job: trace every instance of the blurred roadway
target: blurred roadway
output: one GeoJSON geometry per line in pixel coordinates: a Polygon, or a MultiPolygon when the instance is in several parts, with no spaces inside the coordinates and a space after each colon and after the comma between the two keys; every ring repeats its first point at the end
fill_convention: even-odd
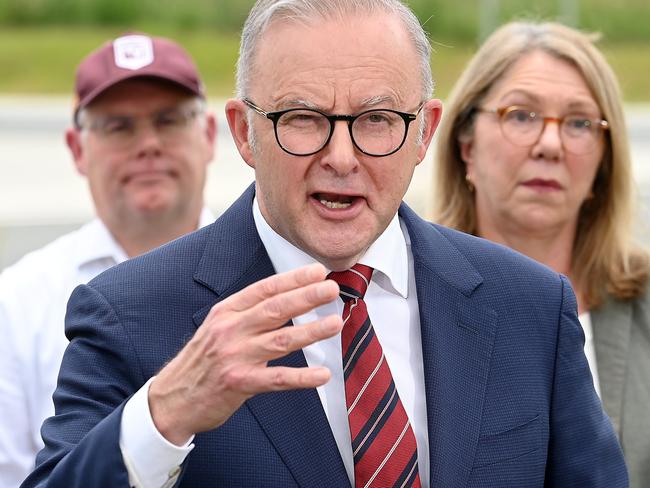
{"type": "MultiPolygon", "coordinates": [[[[83,178],[76,173],[63,139],[63,133],[69,122],[72,103],[69,98],[0,96],[0,269],[13,262],[29,250],[39,247],[56,236],[75,228],[92,217],[93,213],[87,186],[83,178]]],[[[254,178],[253,171],[241,160],[232,141],[223,112],[223,100],[211,100],[210,107],[218,116],[219,131],[216,157],[209,169],[206,196],[207,205],[218,215],[229,205],[254,178]]],[[[650,201],[650,105],[633,105],[626,108],[628,126],[631,139],[635,175],[643,202],[650,201]]],[[[424,163],[417,168],[406,201],[424,216],[428,209],[432,174],[431,150],[424,163]]],[[[650,215],[643,209],[643,216],[650,215]]]]}

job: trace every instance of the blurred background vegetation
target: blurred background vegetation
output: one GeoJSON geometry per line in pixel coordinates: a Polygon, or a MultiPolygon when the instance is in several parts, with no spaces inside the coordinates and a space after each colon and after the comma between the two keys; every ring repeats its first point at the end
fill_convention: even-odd
{"type": "MultiPolygon", "coordinates": [[[[172,37],[184,45],[194,57],[205,79],[209,94],[214,97],[231,96],[240,29],[253,0],[0,0],[0,93],[41,94],[71,94],[74,70],[81,58],[104,41],[127,31],[140,31],[172,37]]],[[[559,20],[584,30],[603,33],[600,45],[619,76],[626,101],[634,102],[650,102],[650,90],[646,77],[650,70],[650,0],[410,0],[410,4],[429,33],[435,49],[432,60],[434,75],[438,84],[437,95],[443,98],[482,38],[502,22],[515,18],[559,20]]]]}

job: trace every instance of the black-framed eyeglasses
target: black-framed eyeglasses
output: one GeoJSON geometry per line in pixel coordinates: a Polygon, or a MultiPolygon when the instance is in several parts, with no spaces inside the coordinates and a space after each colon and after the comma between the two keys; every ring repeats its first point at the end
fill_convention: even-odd
{"type": "Polygon", "coordinates": [[[382,157],[395,153],[402,147],[406,139],[410,123],[416,119],[424,104],[423,102],[415,113],[406,113],[388,109],[375,109],[367,110],[355,115],[337,115],[327,114],[315,109],[295,108],[273,112],[266,112],[248,99],[242,99],[245,104],[259,114],[271,120],[273,123],[276,140],[281,149],[292,155],[299,156],[313,155],[323,149],[331,140],[336,121],[346,121],[352,142],[359,151],[369,156],[382,157]]]}
{"type": "Polygon", "coordinates": [[[609,124],[605,119],[592,118],[578,114],[570,114],[563,117],[553,117],[545,116],[527,107],[515,105],[493,109],[479,108],[478,111],[496,114],[499,119],[500,126],[503,136],[510,142],[515,145],[527,147],[536,143],[546,127],[547,123],[552,122],[558,124],[562,143],[566,151],[575,154],[584,154],[594,151],[597,147],[603,133],[610,128],[609,124]]]}

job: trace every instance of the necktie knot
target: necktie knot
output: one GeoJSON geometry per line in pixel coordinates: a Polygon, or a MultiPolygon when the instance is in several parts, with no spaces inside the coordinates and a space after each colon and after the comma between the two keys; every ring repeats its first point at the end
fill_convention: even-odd
{"type": "Polygon", "coordinates": [[[357,264],[347,270],[339,272],[332,272],[328,275],[328,279],[332,279],[338,283],[340,288],[340,295],[344,302],[354,299],[363,299],[373,273],[373,268],[362,264],[357,264]]]}

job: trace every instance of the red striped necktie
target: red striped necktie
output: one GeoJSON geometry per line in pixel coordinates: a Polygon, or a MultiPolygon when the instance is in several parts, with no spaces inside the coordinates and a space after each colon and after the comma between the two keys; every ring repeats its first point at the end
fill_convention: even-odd
{"type": "Polygon", "coordinates": [[[363,299],[374,269],[358,263],[347,271],[330,273],[328,278],[336,281],[340,288],[340,295],[344,302],[343,316],[344,324],[341,336],[346,400],[354,460],[355,488],[421,487],[417,464],[417,449],[415,436],[399,396],[388,364],[369,318],[366,305],[363,299]]]}

